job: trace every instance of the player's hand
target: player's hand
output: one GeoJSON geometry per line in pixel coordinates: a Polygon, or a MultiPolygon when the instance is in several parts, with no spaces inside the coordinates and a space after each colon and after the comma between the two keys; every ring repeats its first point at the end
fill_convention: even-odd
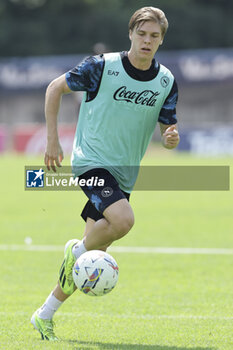
{"type": "Polygon", "coordinates": [[[56,141],[52,142],[48,142],[46,149],[44,158],[44,162],[47,167],[47,168],[49,171],[51,167],[53,171],[56,172],[56,166],[59,167],[63,166],[61,164],[61,163],[64,158],[63,151],[59,141],[56,141]]]}
{"type": "Polygon", "coordinates": [[[162,136],[163,140],[163,144],[165,148],[172,149],[176,147],[179,143],[180,140],[178,130],[177,132],[176,125],[171,125],[171,126],[167,128],[165,132],[164,132],[162,136]]]}

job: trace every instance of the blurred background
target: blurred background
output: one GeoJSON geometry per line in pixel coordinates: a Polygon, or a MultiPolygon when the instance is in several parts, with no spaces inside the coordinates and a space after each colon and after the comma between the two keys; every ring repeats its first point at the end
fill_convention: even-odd
{"type": "MultiPolygon", "coordinates": [[[[152,6],[162,8],[168,19],[170,25],[163,44],[156,56],[157,60],[169,68],[175,76],[179,87],[179,99],[177,110],[181,140],[178,151],[186,151],[201,155],[233,155],[233,20],[233,2],[229,0],[160,0],[156,1],[114,0],[0,0],[0,154],[10,150],[30,154],[37,154],[44,151],[46,140],[44,122],[44,97],[46,88],[50,81],[77,65],[86,56],[102,52],[128,50],[130,45],[128,37],[128,21],[134,11],[143,6],[152,6]]],[[[80,92],[64,96],[59,116],[61,142],[65,153],[70,153],[81,99],[80,92]]],[[[158,131],[153,138],[158,139],[158,131]]]]}

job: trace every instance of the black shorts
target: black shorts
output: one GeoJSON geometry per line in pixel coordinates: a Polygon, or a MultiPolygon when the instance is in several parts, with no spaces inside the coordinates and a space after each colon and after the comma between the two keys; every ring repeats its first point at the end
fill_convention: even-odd
{"type": "Polygon", "coordinates": [[[130,194],[125,192],[121,190],[118,183],[112,174],[108,170],[101,168],[95,168],[97,169],[92,169],[79,176],[79,180],[84,179],[87,181],[89,179],[97,179],[96,182],[101,179],[105,180],[103,186],[94,185],[88,186],[81,186],[81,188],[86,195],[89,199],[84,208],[81,214],[81,216],[86,222],[88,217],[96,221],[102,218],[104,218],[103,213],[107,207],[121,199],[125,199],[129,200],[130,194]]]}

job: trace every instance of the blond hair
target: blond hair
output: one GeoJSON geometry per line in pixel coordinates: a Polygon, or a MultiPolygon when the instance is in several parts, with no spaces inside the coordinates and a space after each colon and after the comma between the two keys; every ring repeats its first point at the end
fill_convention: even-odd
{"type": "Polygon", "coordinates": [[[153,21],[159,24],[161,28],[161,34],[163,39],[165,35],[168,28],[168,21],[163,11],[157,8],[153,7],[143,7],[135,12],[132,16],[129,22],[129,31],[133,31],[134,27],[138,28],[140,24],[145,22],[148,21],[153,21]]]}

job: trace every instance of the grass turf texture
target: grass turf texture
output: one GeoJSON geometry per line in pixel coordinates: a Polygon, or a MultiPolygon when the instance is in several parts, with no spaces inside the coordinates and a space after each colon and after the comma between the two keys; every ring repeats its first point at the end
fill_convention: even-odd
{"type": "MultiPolygon", "coordinates": [[[[29,322],[31,315],[43,302],[55,284],[58,273],[58,269],[63,257],[63,252],[0,251],[1,272],[0,277],[0,349],[110,349],[201,350],[229,350],[233,348],[232,334],[233,328],[233,280],[232,275],[233,255],[176,255],[121,253],[112,253],[119,265],[120,271],[119,281],[113,293],[101,298],[90,298],[78,292],[63,305],[55,316],[56,327],[54,332],[63,340],[55,344],[41,341],[39,333],[33,330],[29,322]]],[[[233,200],[232,191],[220,192],[137,192],[133,193],[131,202],[135,213],[136,221],[135,226],[129,234],[115,245],[125,246],[233,248],[232,228],[233,221],[232,216],[233,200]]],[[[1,201],[0,244],[24,244],[25,237],[31,237],[34,245],[62,245],[70,238],[81,238],[84,226],[79,214],[85,202],[85,197],[82,192],[24,192],[24,165],[42,164],[42,157],[36,159],[7,154],[0,157],[1,177],[0,191],[1,201]]],[[[167,151],[160,153],[150,150],[143,164],[170,165],[233,165],[232,159],[200,159],[167,151]]]]}

